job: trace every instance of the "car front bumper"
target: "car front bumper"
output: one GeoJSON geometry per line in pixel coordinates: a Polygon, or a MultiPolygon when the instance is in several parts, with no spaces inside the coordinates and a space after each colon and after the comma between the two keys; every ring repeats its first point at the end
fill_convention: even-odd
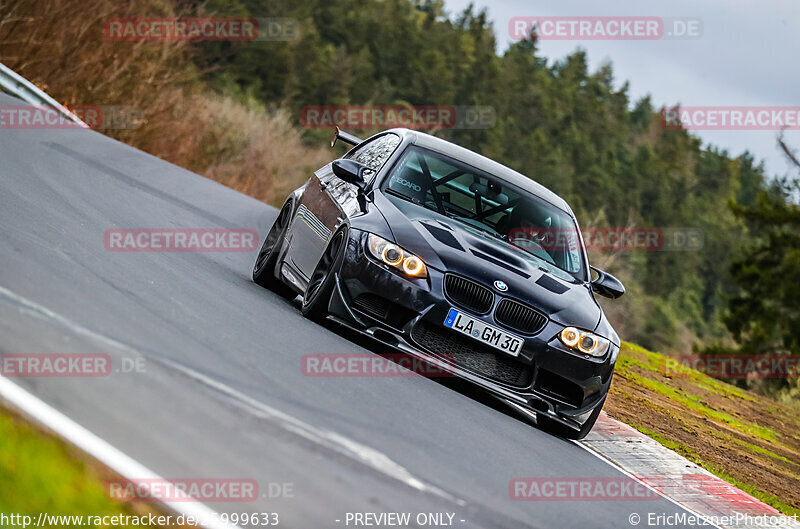
{"type": "Polygon", "coordinates": [[[444,272],[428,267],[428,278],[410,278],[374,259],[366,253],[364,232],[352,229],[342,267],[336,278],[336,287],[329,306],[332,319],[358,332],[368,335],[393,348],[440,367],[449,373],[474,384],[516,407],[542,414],[571,428],[578,429],[588,418],[596,407],[601,405],[610,385],[614,352],[610,349],[604,358],[593,358],[567,350],[556,337],[565,326],[549,319],[541,330],[533,335],[526,335],[504,328],[492,318],[501,296],[497,293],[492,309],[485,315],[475,314],[451,302],[444,294],[444,272]],[[450,308],[456,308],[463,313],[522,338],[524,342],[517,358],[443,326],[450,308]]]}

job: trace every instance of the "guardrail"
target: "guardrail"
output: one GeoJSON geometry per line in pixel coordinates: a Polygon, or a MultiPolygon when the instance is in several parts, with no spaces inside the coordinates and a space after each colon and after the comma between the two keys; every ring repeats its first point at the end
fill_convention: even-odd
{"type": "Polygon", "coordinates": [[[33,84],[0,62],[0,89],[33,105],[41,106],[45,106],[57,111],[69,119],[82,126],[88,128],[86,124],[73,113],[66,108],[33,84]]]}

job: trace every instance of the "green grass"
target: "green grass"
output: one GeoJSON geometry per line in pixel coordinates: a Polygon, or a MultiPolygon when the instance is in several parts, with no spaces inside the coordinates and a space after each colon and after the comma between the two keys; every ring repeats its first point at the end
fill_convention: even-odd
{"type": "Polygon", "coordinates": [[[732,385],[720,382],[713,378],[709,378],[704,380],[693,380],[694,385],[707,391],[724,397],[735,397],[752,402],[756,402],[756,399],[745,394],[742,389],[732,385]]]}
{"type": "Polygon", "coordinates": [[[777,433],[772,429],[740,421],[726,413],[710,409],[699,401],[700,397],[692,395],[688,395],[665,384],[658,382],[629,371],[621,375],[642,386],[665,396],[710,419],[725,423],[733,428],[749,435],[772,441],[777,440],[777,433]]]}
{"type": "Polygon", "coordinates": [[[27,515],[36,518],[41,512],[53,515],[99,515],[132,514],[123,504],[112,501],[105,494],[102,481],[85,462],[77,459],[64,444],[30,427],[20,419],[0,408],[0,513],[27,515]]]}
{"type": "Polygon", "coordinates": [[[726,434],[719,432],[712,432],[711,435],[713,435],[717,438],[724,441],[735,444],[753,453],[759,453],[793,465],[797,465],[800,466],[798,463],[792,461],[787,458],[772,451],[726,434]]]}
{"type": "MultiPolygon", "coordinates": [[[[729,415],[709,408],[701,402],[701,397],[687,394],[683,391],[635,373],[629,367],[647,365],[647,371],[658,371],[652,368],[653,361],[649,361],[645,364],[637,359],[621,355],[615,369],[618,376],[625,378],[641,386],[682,404],[688,408],[706,417],[726,424],[746,434],[775,442],[778,434],[772,429],[740,421],[729,415]]],[[[723,385],[702,374],[697,372],[703,383],[707,386],[714,388],[718,388],[723,385]]],[[[730,393],[735,395],[735,391],[723,388],[730,393]]],[[[647,353],[651,355],[662,356],[655,353],[647,353]]],[[[655,361],[661,364],[661,359],[655,361]]]]}
{"type": "Polygon", "coordinates": [[[760,453],[779,460],[788,463],[796,465],[798,464],[792,461],[791,461],[785,457],[775,453],[767,449],[746,442],[741,440],[735,439],[734,442],[739,445],[751,451],[751,452],[760,453]]]}
{"type": "MultiPolygon", "coordinates": [[[[623,342],[622,353],[617,361],[624,367],[636,366],[647,371],[657,372],[668,377],[667,367],[670,357],[649,351],[635,344],[623,342]],[[645,357],[644,361],[627,355],[629,350],[645,357]]],[[[740,388],[713,378],[701,372],[678,363],[674,368],[670,365],[670,371],[675,371],[676,376],[688,378],[695,385],[706,390],[722,396],[734,396],[748,401],[755,402],[754,398],[748,395],[740,388]]]]}
{"type": "Polygon", "coordinates": [[[791,516],[793,515],[800,516],[800,510],[779,500],[778,498],[770,494],[761,491],[755,487],[746,483],[740,481],[727,474],[723,470],[711,465],[700,462],[699,464],[704,468],[721,479],[742,490],[759,500],[775,508],[784,514],[791,516]]]}
{"type": "MultiPolygon", "coordinates": [[[[657,400],[663,404],[663,397],[673,404],[666,408],[639,396],[635,397],[638,405],[644,405],[674,422],[674,430],[697,435],[710,435],[706,442],[715,442],[731,451],[739,451],[749,458],[762,458],[759,463],[762,467],[769,464],[770,459],[783,466],[800,466],[792,457],[779,454],[768,448],[783,447],[790,453],[795,453],[794,449],[785,444],[789,439],[800,440],[798,436],[780,429],[780,433],[774,429],[762,426],[759,421],[739,419],[731,415],[730,408],[726,408],[727,413],[713,408],[712,403],[722,398],[734,405],[747,407],[748,415],[753,417],[752,411],[761,412],[781,421],[783,425],[800,424],[800,419],[782,407],[768,404],[738,387],[713,378],[701,372],[682,365],[666,356],[648,351],[638,346],[624,342],[616,367],[616,374],[634,386],[659,396],[657,400]],[[697,424],[704,432],[696,434],[693,426],[680,419],[685,415],[701,420],[697,424]],[[738,433],[702,427],[712,423],[726,426],[738,433]],[[741,434],[747,435],[748,440],[739,438],[741,434]],[[770,447],[758,446],[762,442],[770,447]]],[[[731,476],[719,461],[703,461],[699,449],[688,439],[675,440],[668,432],[657,433],[636,423],[636,418],[632,417],[633,423],[626,421],[637,430],[702,467],[718,477],[787,515],[800,515],[800,509],[787,503],[773,493],[761,491],[757,482],[743,482],[747,475],[731,476]]],[[[623,398],[635,398],[623,392],[623,398]]]]}
{"type": "Polygon", "coordinates": [[[696,452],[689,447],[682,444],[671,441],[663,436],[639,425],[628,423],[633,427],[644,434],[658,442],[667,448],[676,452],[710,472],[721,479],[742,490],[757,499],[771,506],[787,515],[800,515],[800,510],[782,502],[775,496],[763,492],[753,486],[740,481],[727,474],[722,470],[715,466],[702,461],[696,452]]]}
{"type": "Polygon", "coordinates": [[[661,372],[658,368],[651,365],[636,358],[631,357],[627,356],[621,354],[617,360],[615,369],[628,369],[633,366],[638,367],[644,370],[655,372],[661,372]]]}
{"type": "Polygon", "coordinates": [[[620,359],[626,358],[634,362],[641,367],[651,371],[663,373],[665,363],[665,358],[663,355],[649,351],[635,344],[628,342],[623,342],[620,359]],[[643,361],[626,355],[630,352],[634,352],[645,357],[643,361]]]}

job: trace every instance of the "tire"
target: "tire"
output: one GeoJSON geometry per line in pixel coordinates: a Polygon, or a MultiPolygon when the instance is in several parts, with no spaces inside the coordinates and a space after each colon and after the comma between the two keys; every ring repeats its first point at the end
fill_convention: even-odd
{"type": "Polygon", "coordinates": [[[265,238],[254,265],[252,276],[255,283],[272,291],[288,299],[296,297],[297,293],[290,287],[281,281],[275,274],[278,257],[287,231],[290,223],[292,210],[291,203],[286,203],[279,213],[270,230],[265,238]]]}
{"type": "Polygon", "coordinates": [[[580,440],[586,437],[593,427],[599,416],[605,401],[606,397],[603,397],[603,399],[579,430],[575,430],[564,425],[547,417],[537,415],[537,427],[551,434],[561,437],[574,440],[580,440]]]}
{"type": "Polygon", "coordinates": [[[302,312],[304,316],[316,322],[323,322],[328,314],[328,307],[335,284],[335,275],[341,267],[344,257],[347,239],[347,228],[341,228],[334,234],[313,272],[303,297],[302,312]]]}

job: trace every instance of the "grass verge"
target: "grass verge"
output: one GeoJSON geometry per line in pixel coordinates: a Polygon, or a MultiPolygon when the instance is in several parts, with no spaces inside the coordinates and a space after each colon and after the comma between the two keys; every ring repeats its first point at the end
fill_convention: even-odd
{"type": "Polygon", "coordinates": [[[40,513],[51,515],[89,515],[93,516],[142,515],[154,511],[144,504],[126,504],[113,501],[106,494],[103,487],[104,480],[110,477],[105,469],[76,450],[49,434],[32,427],[23,419],[6,409],[0,407],[0,514],[30,516],[36,521],[40,513]]]}
{"type": "Polygon", "coordinates": [[[614,382],[605,409],[609,415],[630,425],[735,486],[788,515],[800,514],[800,439],[797,435],[797,427],[800,416],[798,410],[711,377],[690,368],[667,369],[668,356],[648,351],[634,344],[624,343],[616,366],[614,382]]]}

